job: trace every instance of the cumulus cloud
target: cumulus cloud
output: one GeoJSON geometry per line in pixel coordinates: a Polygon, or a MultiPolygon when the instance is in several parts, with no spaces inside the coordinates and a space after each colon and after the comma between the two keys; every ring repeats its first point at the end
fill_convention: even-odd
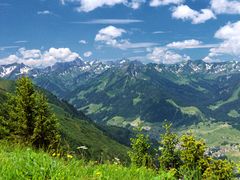
{"type": "Polygon", "coordinates": [[[166,64],[173,64],[181,62],[190,60],[190,57],[186,55],[181,55],[175,52],[163,47],[156,47],[151,50],[151,51],[147,56],[148,59],[157,63],[166,64]]]}
{"type": "Polygon", "coordinates": [[[115,26],[109,26],[99,30],[99,31],[96,36],[95,39],[96,42],[101,42],[109,46],[111,46],[115,48],[124,49],[130,49],[143,48],[150,47],[158,44],[150,42],[145,42],[133,43],[126,39],[121,39],[122,35],[127,33],[127,31],[123,29],[114,27],[115,26]]]}
{"type": "Polygon", "coordinates": [[[215,34],[215,38],[222,40],[222,42],[217,47],[213,48],[211,48],[209,53],[208,56],[203,60],[210,61],[214,61],[215,58],[218,58],[225,55],[231,56],[236,58],[240,58],[240,21],[238,21],[234,23],[229,23],[226,25],[220,28],[215,34]]]}
{"type": "Polygon", "coordinates": [[[150,3],[151,8],[152,7],[156,7],[161,6],[172,4],[179,4],[184,3],[185,0],[151,0],[150,3]]]}
{"type": "Polygon", "coordinates": [[[73,52],[68,48],[50,48],[49,50],[42,52],[42,51],[38,49],[34,49],[28,50],[24,48],[20,48],[16,54],[15,55],[11,55],[5,58],[1,59],[0,58],[0,63],[3,64],[9,64],[15,62],[19,63],[23,63],[30,66],[37,67],[43,67],[50,66],[58,62],[67,62],[75,60],[76,58],[80,58],[80,57],[77,53],[73,52]]]}
{"type": "Polygon", "coordinates": [[[85,12],[89,12],[96,9],[97,8],[104,6],[113,6],[119,4],[125,3],[127,1],[125,0],[90,0],[92,1],[86,0],[80,0],[80,7],[77,8],[78,11],[83,12],[81,11],[85,12]]]}
{"type": "Polygon", "coordinates": [[[67,1],[68,2],[73,3],[78,3],[79,5],[80,6],[76,8],[77,11],[82,12],[89,12],[101,7],[107,6],[111,7],[117,5],[122,4],[133,9],[138,9],[141,5],[142,4],[146,2],[146,0],[60,0],[61,4],[65,5],[67,1]]]}
{"type": "Polygon", "coordinates": [[[115,26],[109,26],[104,28],[99,31],[95,38],[95,41],[100,41],[106,43],[107,45],[116,46],[118,42],[116,38],[121,37],[123,33],[127,33],[126,32],[124,29],[113,27],[115,26]]]}
{"type": "Polygon", "coordinates": [[[170,43],[166,45],[168,48],[177,49],[187,49],[202,48],[209,48],[214,47],[217,45],[215,44],[203,44],[203,42],[198,40],[192,39],[188,40],[180,41],[170,43]]]}
{"type": "Polygon", "coordinates": [[[208,20],[212,19],[216,19],[216,17],[212,11],[213,10],[207,9],[203,9],[199,12],[190,8],[189,6],[185,5],[180,5],[180,6],[173,8],[172,17],[176,19],[189,20],[193,23],[191,24],[198,24],[206,22],[208,20]]]}
{"type": "Polygon", "coordinates": [[[133,0],[127,3],[125,3],[127,6],[133,9],[139,9],[142,4],[146,2],[146,0],[133,0]]]}
{"type": "Polygon", "coordinates": [[[215,13],[220,14],[240,14],[240,1],[238,0],[211,0],[210,5],[211,3],[211,8],[215,13]]]}
{"type": "Polygon", "coordinates": [[[92,52],[90,51],[88,51],[84,53],[84,57],[88,57],[92,56],[92,52]]]}

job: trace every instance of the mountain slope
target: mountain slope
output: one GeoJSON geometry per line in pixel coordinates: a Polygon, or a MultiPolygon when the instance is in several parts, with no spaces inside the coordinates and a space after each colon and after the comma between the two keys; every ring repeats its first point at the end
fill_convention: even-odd
{"type": "MultiPolygon", "coordinates": [[[[81,146],[85,146],[88,148],[87,153],[93,159],[100,160],[113,159],[115,156],[123,160],[127,159],[126,150],[127,152],[127,147],[123,146],[107,136],[107,134],[102,131],[95,125],[82,113],[75,110],[72,106],[65,102],[60,100],[50,93],[44,91],[48,98],[50,104],[57,116],[60,122],[61,126],[61,131],[62,135],[65,140],[65,144],[68,144],[71,151],[77,151],[77,147],[81,146]]],[[[12,92],[14,89],[14,82],[12,81],[0,80],[0,98],[5,99],[6,97],[6,92],[12,92]]]]}
{"type": "MultiPolygon", "coordinates": [[[[238,120],[239,107],[240,107],[238,90],[240,87],[240,62],[232,61],[233,62],[207,63],[201,60],[193,61],[189,61],[171,65],[155,64],[143,64],[138,61],[123,60],[112,62],[101,62],[99,61],[85,62],[80,59],[74,61],[65,63],[58,63],[53,66],[42,69],[31,69],[26,74],[34,79],[36,84],[62,98],[66,100],[97,122],[110,125],[125,127],[133,126],[139,121],[143,121],[147,123],[160,123],[169,118],[176,126],[191,124],[205,120],[227,121],[232,122],[238,120]]],[[[8,78],[17,77],[16,73],[4,78],[8,78]]],[[[8,68],[12,67],[9,64],[8,68]]]]}

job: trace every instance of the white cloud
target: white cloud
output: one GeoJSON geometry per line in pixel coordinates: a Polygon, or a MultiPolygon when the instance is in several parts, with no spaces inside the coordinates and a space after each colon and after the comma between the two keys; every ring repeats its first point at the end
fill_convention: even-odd
{"type": "Polygon", "coordinates": [[[24,40],[21,40],[13,42],[17,44],[23,43],[27,43],[29,41],[24,40]]]}
{"type": "Polygon", "coordinates": [[[185,0],[151,0],[150,2],[150,6],[154,7],[167,5],[172,4],[180,4],[184,3],[185,0]]]}
{"type": "Polygon", "coordinates": [[[211,0],[210,5],[211,3],[211,7],[214,12],[218,14],[240,14],[240,1],[238,0],[211,0]]]}
{"type": "Polygon", "coordinates": [[[82,12],[89,12],[101,7],[107,6],[111,7],[113,6],[122,4],[133,9],[138,9],[142,4],[146,2],[146,0],[60,0],[61,4],[64,5],[67,3],[65,2],[75,3],[79,4],[79,7],[76,8],[77,11],[82,12]]]}
{"type": "Polygon", "coordinates": [[[20,56],[24,59],[29,59],[34,58],[32,59],[37,59],[41,58],[42,54],[40,50],[37,49],[27,50],[24,48],[20,48],[19,50],[20,56]]]}
{"type": "Polygon", "coordinates": [[[17,62],[18,62],[19,58],[15,55],[11,55],[5,58],[1,59],[0,60],[0,65],[11,64],[17,62]]]}
{"type": "Polygon", "coordinates": [[[82,44],[87,44],[87,41],[85,40],[80,40],[79,43],[82,44]]]}
{"type": "Polygon", "coordinates": [[[188,40],[180,41],[170,43],[166,45],[166,47],[176,49],[187,49],[202,48],[209,48],[216,47],[216,44],[203,44],[203,42],[198,40],[192,39],[188,40]]]}
{"type": "Polygon", "coordinates": [[[123,34],[127,33],[127,31],[123,29],[114,27],[115,26],[109,26],[99,30],[99,31],[95,38],[96,43],[97,42],[101,42],[109,46],[125,50],[126,49],[130,49],[143,48],[150,47],[158,44],[150,42],[145,42],[133,43],[126,39],[119,39],[121,38],[123,34]]]}
{"type": "Polygon", "coordinates": [[[40,15],[48,15],[53,13],[48,10],[43,10],[45,11],[38,11],[37,14],[40,15]]]}
{"type": "Polygon", "coordinates": [[[0,46],[0,51],[3,51],[7,49],[15,49],[20,47],[18,46],[2,46],[1,48],[0,46]]]}
{"type": "Polygon", "coordinates": [[[92,52],[90,51],[88,51],[84,53],[84,57],[88,57],[92,56],[92,52]]]}
{"type": "Polygon", "coordinates": [[[148,59],[157,63],[166,64],[173,64],[178,63],[183,61],[187,61],[190,60],[190,57],[186,55],[181,55],[174,52],[163,47],[156,47],[151,50],[151,51],[147,56],[148,59]]]}
{"type": "Polygon", "coordinates": [[[97,8],[104,6],[113,6],[119,4],[125,3],[127,1],[125,0],[80,0],[80,4],[81,4],[79,8],[76,9],[81,12],[83,11],[84,12],[89,12],[96,9],[97,8]]]}
{"type": "Polygon", "coordinates": [[[222,40],[222,42],[218,47],[212,48],[211,48],[209,53],[208,55],[204,60],[208,61],[212,60],[213,62],[215,58],[218,58],[222,56],[231,56],[231,57],[239,59],[240,57],[240,21],[238,21],[234,23],[229,23],[226,25],[220,28],[215,34],[215,38],[222,40]]]}
{"type": "Polygon", "coordinates": [[[169,44],[167,44],[167,47],[170,48],[183,49],[190,48],[194,48],[202,44],[202,42],[194,39],[190,39],[192,40],[188,40],[173,42],[169,44]]]}
{"type": "Polygon", "coordinates": [[[133,9],[139,9],[142,4],[146,2],[146,0],[132,0],[131,2],[127,3],[127,6],[132,8],[133,9]]]}
{"type": "Polygon", "coordinates": [[[80,58],[80,56],[76,53],[72,52],[69,48],[51,48],[47,51],[42,52],[41,50],[35,49],[27,50],[24,48],[20,48],[16,54],[15,55],[11,55],[5,58],[1,59],[0,60],[0,64],[9,64],[15,62],[19,63],[23,63],[30,66],[39,67],[43,67],[50,66],[58,62],[67,62],[75,60],[76,58],[80,58]]]}
{"type": "Polygon", "coordinates": [[[192,21],[192,24],[198,24],[206,22],[208,20],[212,19],[216,19],[216,17],[213,12],[209,9],[203,9],[199,12],[190,8],[189,6],[185,5],[180,5],[180,6],[173,8],[172,17],[176,19],[188,20],[192,21]]]}
{"type": "Polygon", "coordinates": [[[233,39],[237,38],[238,40],[240,37],[240,21],[233,23],[229,23],[226,25],[222,27],[215,33],[215,37],[219,39],[226,40],[233,39]]]}
{"type": "Polygon", "coordinates": [[[121,37],[123,33],[127,33],[126,32],[124,29],[113,27],[115,26],[109,26],[104,28],[99,31],[95,38],[95,41],[100,41],[106,43],[108,45],[115,46],[118,42],[116,38],[121,37]]]}
{"type": "Polygon", "coordinates": [[[135,23],[139,23],[143,22],[142,20],[134,19],[96,19],[92,20],[84,22],[72,22],[77,24],[79,23],[80,24],[128,24],[135,23]]]}
{"type": "Polygon", "coordinates": [[[116,47],[124,50],[129,49],[135,49],[142,48],[146,48],[158,45],[157,43],[149,42],[141,42],[133,43],[128,40],[122,40],[116,44],[116,47]]]}
{"type": "Polygon", "coordinates": [[[163,34],[168,32],[162,31],[154,31],[153,34],[163,34]]]}

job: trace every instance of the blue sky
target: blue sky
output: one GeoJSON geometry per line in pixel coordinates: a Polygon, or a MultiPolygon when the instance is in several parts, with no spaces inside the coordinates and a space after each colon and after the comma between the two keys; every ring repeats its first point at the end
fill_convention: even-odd
{"type": "Polygon", "coordinates": [[[47,66],[59,61],[70,61],[77,57],[81,57],[87,60],[97,59],[104,60],[127,58],[132,59],[138,59],[147,62],[151,62],[171,64],[191,59],[203,59],[207,61],[240,60],[240,0],[20,0],[0,0],[0,64],[5,64],[15,62],[23,62],[30,65],[37,66],[47,66]]]}

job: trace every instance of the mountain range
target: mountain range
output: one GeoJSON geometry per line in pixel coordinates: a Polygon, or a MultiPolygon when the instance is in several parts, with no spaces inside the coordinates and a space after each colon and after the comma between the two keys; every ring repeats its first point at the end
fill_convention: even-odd
{"type": "Polygon", "coordinates": [[[145,130],[157,133],[162,122],[166,119],[170,121],[177,127],[181,127],[190,125],[205,121],[220,122],[227,122],[234,126],[238,127],[238,122],[240,118],[240,62],[236,61],[232,61],[215,63],[208,63],[201,60],[189,61],[171,65],[148,63],[150,64],[144,64],[139,61],[131,61],[127,59],[106,62],[98,61],[84,61],[81,59],[77,59],[71,62],[57,63],[51,67],[41,68],[32,68],[25,65],[16,63],[7,65],[0,66],[0,77],[7,79],[15,79],[21,76],[26,75],[32,78],[37,85],[51,92],[58,97],[67,101],[79,110],[83,112],[94,121],[100,124],[130,129],[142,123],[145,130]]]}

